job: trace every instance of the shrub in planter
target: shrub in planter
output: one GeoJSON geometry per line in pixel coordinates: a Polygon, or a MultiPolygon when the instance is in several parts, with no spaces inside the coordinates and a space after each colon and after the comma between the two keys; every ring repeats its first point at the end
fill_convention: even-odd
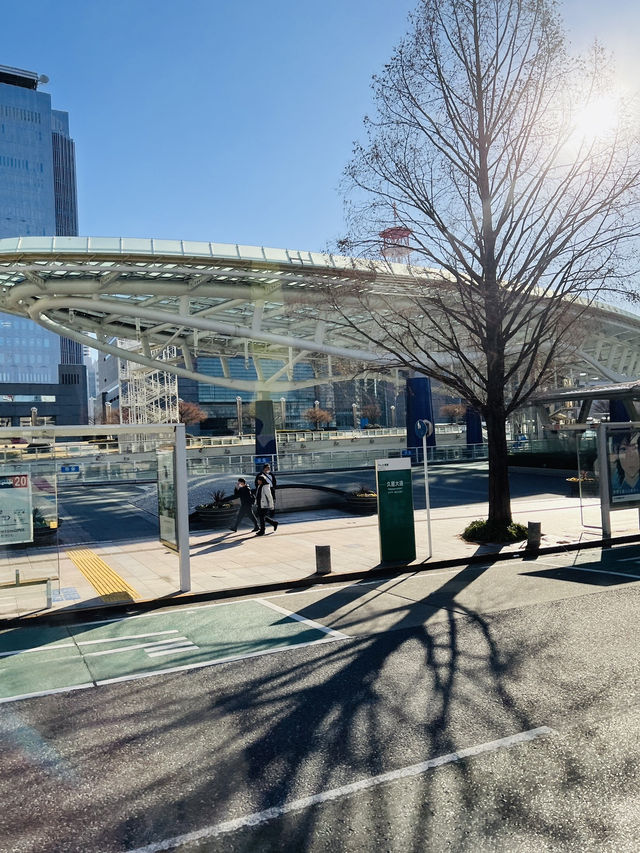
{"type": "Polygon", "coordinates": [[[582,472],[580,477],[570,477],[565,480],[569,485],[571,497],[579,496],[581,490],[583,495],[595,495],[599,494],[599,480],[592,476],[589,476],[586,472],[582,472]]]}
{"type": "Polygon", "coordinates": [[[462,537],[465,541],[481,543],[491,543],[506,544],[525,540],[528,536],[528,530],[526,526],[517,523],[513,523],[507,526],[496,524],[485,520],[479,519],[470,523],[462,533],[462,537]]]}
{"type": "Polygon", "coordinates": [[[55,519],[47,519],[39,508],[34,507],[32,511],[34,541],[39,541],[48,539],[56,534],[59,524],[59,520],[55,519]]]}
{"type": "Polygon", "coordinates": [[[212,502],[205,504],[197,505],[195,509],[199,517],[208,521],[217,526],[228,525],[235,516],[236,512],[236,508],[232,505],[230,497],[226,497],[222,490],[216,490],[211,494],[212,502]]]}
{"type": "Polygon", "coordinates": [[[351,493],[346,496],[346,501],[348,509],[353,512],[359,514],[372,514],[377,512],[377,493],[368,487],[363,485],[351,493]]]}

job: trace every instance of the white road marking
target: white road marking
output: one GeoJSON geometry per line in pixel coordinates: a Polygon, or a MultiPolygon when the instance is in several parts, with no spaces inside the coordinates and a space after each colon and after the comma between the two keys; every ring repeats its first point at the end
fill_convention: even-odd
{"type": "Polygon", "coordinates": [[[55,645],[56,640],[53,643],[29,648],[0,652],[0,657],[5,657],[25,653],[47,651],[54,651],[58,649],[69,648],[73,648],[77,646],[82,646],[122,641],[178,633],[177,629],[148,633],[137,635],[129,635],[104,639],[99,639],[66,643],[62,643],[55,645]]]}
{"type": "Polygon", "coordinates": [[[9,703],[25,699],[39,697],[78,690],[81,690],[96,687],[95,683],[91,682],[70,686],[35,692],[12,696],[4,698],[0,698],[0,704],[9,703]]]}
{"type": "Polygon", "coordinates": [[[632,557],[619,559],[618,562],[629,562],[627,561],[639,562],[640,560],[640,555],[632,557]]]}
{"type": "Polygon", "coordinates": [[[147,651],[148,658],[152,658],[174,654],[190,649],[200,649],[197,645],[190,641],[185,641],[187,642],[177,643],[177,642],[170,646],[164,647],[161,650],[147,651]]]}
{"type": "Polygon", "coordinates": [[[109,649],[96,652],[89,652],[83,656],[87,657],[101,656],[131,651],[131,650],[146,649],[159,646],[164,646],[177,640],[191,642],[185,637],[176,637],[169,640],[162,640],[148,643],[144,643],[112,649],[109,649]]]}
{"type": "Polygon", "coordinates": [[[322,625],[310,619],[308,619],[296,613],[283,608],[278,605],[264,599],[254,599],[267,607],[286,616],[291,619],[307,624],[314,629],[319,630],[332,636],[338,639],[351,639],[348,635],[322,625]]]}
{"type": "Polygon", "coordinates": [[[83,641],[78,641],[76,645],[80,646],[118,642],[126,640],[130,640],[141,639],[158,636],[178,633],[178,628],[169,630],[132,635],[126,635],[110,638],[89,640],[83,641]]]}
{"type": "Polygon", "coordinates": [[[601,569],[591,569],[579,566],[580,565],[571,565],[560,567],[560,569],[568,569],[581,572],[585,572],[599,574],[618,576],[630,579],[636,579],[640,580],[640,575],[635,575],[630,573],[601,569]]]}
{"type": "Polygon", "coordinates": [[[537,728],[490,742],[467,748],[400,769],[364,779],[310,796],[283,803],[282,805],[209,826],[202,829],[127,851],[127,853],[160,853],[182,845],[220,836],[247,827],[258,826],[287,814],[346,797],[359,792],[402,779],[421,775],[440,766],[460,761],[472,757],[525,743],[546,735],[555,734],[554,730],[545,725],[537,728]]]}
{"type": "Polygon", "coordinates": [[[15,650],[0,652],[0,657],[6,657],[25,653],[47,651],[54,651],[58,649],[71,648],[75,647],[76,643],[63,643],[56,645],[54,643],[47,645],[15,650]]]}
{"type": "MultiPolygon", "coordinates": [[[[100,680],[94,682],[19,695],[0,699],[0,704],[75,690],[86,689],[116,683],[192,670],[209,666],[240,661],[250,658],[279,653],[284,651],[319,645],[338,641],[338,637],[324,637],[318,640],[301,643],[283,645],[273,648],[250,653],[235,655],[191,663],[173,667],[149,671],[143,671],[129,675],[100,680]]],[[[86,657],[103,653],[89,653],[86,657]]]]}
{"type": "Polygon", "coordinates": [[[169,668],[138,673],[96,681],[96,686],[111,684],[140,679],[158,675],[170,674],[214,665],[235,662],[261,656],[279,653],[286,651],[338,641],[337,637],[325,637],[318,640],[301,643],[278,646],[279,647],[248,653],[235,655],[187,664],[169,668]]]}

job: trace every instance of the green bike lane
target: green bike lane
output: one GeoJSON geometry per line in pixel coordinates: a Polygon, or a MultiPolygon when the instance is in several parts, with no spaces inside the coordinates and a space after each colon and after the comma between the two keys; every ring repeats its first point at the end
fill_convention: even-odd
{"type": "Polygon", "coordinates": [[[346,634],[324,627],[262,598],[246,601],[228,602],[64,626],[23,627],[0,632],[0,703],[65,691],[89,688],[111,683],[201,667],[276,652],[282,649],[347,639],[346,634]]]}

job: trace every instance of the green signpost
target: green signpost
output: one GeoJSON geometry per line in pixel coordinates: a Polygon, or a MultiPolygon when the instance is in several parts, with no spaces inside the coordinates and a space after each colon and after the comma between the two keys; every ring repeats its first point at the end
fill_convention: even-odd
{"type": "Polygon", "coordinates": [[[380,557],[382,562],[410,562],[416,559],[411,463],[409,458],[376,460],[376,475],[379,510],[378,514],[380,547],[380,557]]]}

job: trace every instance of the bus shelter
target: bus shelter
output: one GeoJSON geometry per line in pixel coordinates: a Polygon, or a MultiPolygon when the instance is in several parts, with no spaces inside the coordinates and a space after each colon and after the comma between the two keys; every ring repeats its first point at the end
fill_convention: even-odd
{"type": "Polygon", "coordinates": [[[60,487],[76,478],[80,481],[80,470],[91,464],[97,472],[104,471],[106,480],[123,484],[143,482],[156,485],[157,496],[158,540],[176,555],[176,590],[182,592],[190,591],[189,531],[185,425],[181,424],[149,424],[143,425],[60,426],[9,427],[0,429],[0,588],[7,590],[44,586],[48,608],[61,589],[61,555],[76,543],[67,535],[61,522],[59,503],[60,487]]]}

